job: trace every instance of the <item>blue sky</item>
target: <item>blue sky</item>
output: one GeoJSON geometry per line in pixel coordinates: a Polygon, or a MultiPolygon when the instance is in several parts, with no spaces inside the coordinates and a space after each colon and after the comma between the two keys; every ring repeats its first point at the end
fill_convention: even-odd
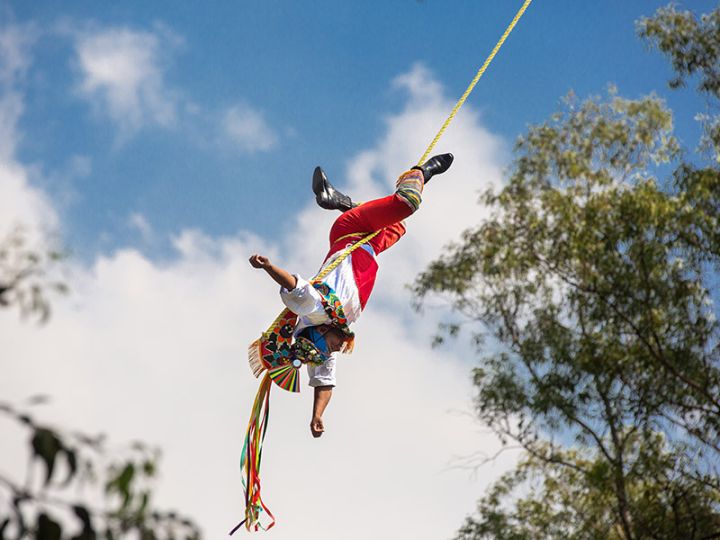
{"type": "MultiPolygon", "coordinates": [[[[224,536],[243,510],[238,463],[245,422],[258,385],[246,365],[246,348],[276,315],[280,305],[275,284],[247,264],[248,255],[259,251],[308,278],[322,259],[333,214],[316,208],[309,187],[313,167],[321,163],[335,182],[358,199],[388,194],[398,173],[415,163],[522,2],[466,0],[170,2],[0,1],[0,232],[19,221],[57,237],[72,253],[62,268],[72,294],[54,299],[52,321],[41,328],[7,310],[0,311],[0,396],[15,403],[40,392],[52,396],[52,404],[36,416],[89,432],[108,432],[116,443],[138,439],[163,447],[162,477],[156,489],[160,507],[179,509],[196,518],[209,538],[224,536]]],[[[700,131],[693,118],[706,104],[692,90],[668,91],[669,65],[635,37],[635,21],[663,4],[659,2],[535,0],[440,143],[437,152],[451,151],[457,156],[451,170],[428,185],[421,211],[409,221],[409,235],[380,258],[381,268],[369,307],[355,326],[357,344],[354,354],[338,363],[338,384],[325,417],[326,433],[316,441],[307,430],[313,393],[273,393],[273,416],[263,457],[263,496],[280,521],[268,538],[322,540],[411,537],[420,540],[451,538],[490,481],[513,465],[517,455],[507,454],[475,473],[458,466],[497,453],[500,442],[473,420],[470,371],[478,354],[463,341],[434,351],[429,346],[438,322],[448,320],[444,307],[429,305],[422,316],[412,311],[406,284],[451,241],[489,214],[476,202],[478,191],[501,187],[515,138],[559,108],[561,97],[573,89],[580,97],[604,93],[609,82],[631,99],[657,91],[675,112],[679,136],[692,148],[700,131]],[[297,501],[323,501],[320,512],[297,501]],[[432,517],[418,521],[418,508],[432,517]]],[[[1,473],[23,470],[24,439],[0,416],[1,473]]],[[[697,0],[692,9],[706,12],[717,3],[697,0]]]]}
{"type": "MultiPolygon", "coordinates": [[[[69,249],[84,257],[138,240],[136,230],[128,226],[129,215],[141,215],[161,238],[187,227],[199,228],[211,234],[230,234],[245,228],[270,237],[281,233],[289,201],[304,202],[308,197],[308,180],[314,165],[321,164],[343,185],[349,158],[371,145],[384,129],[384,117],[397,111],[406,94],[391,87],[391,81],[420,61],[444,87],[449,99],[460,95],[521,2],[456,1],[330,2],[303,3],[260,0],[239,2],[123,2],[110,5],[93,2],[12,2],[3,8],[4,18],[18,25],[29,24],[36,37],[32,50],[33,62],[22,85],[27,105],[19,126],[24,137],[17,154],[23,161],[41,166],[37,181],[59,204],[69,249]],[[90,94],[78,91],[84,74],[77,60],[79,39],[113,29],[154,40],[149,63],[157,79],[157,100],[169,108],[170,121],[153,119],[153,103],[141,103],[136,125],[123,126],[123,110],[114,117],[106,112],[102,89],[90,94]],[[271,141],[252,148],[218,139],[222,115],[237,106],[261,115],[271,141]]],[[[679,114],[680,133],[692,141],[697,132],[691,116],[701,105],[690,92],[666,92],[669,69],[661,55],[649,51],[635,36],[634,21],[658,7],[660,2],[585,2],[560,0],[534,3],[469,100],[481,113],[484,126],[511,143],[530,123],[541,122],[559,106],[559,98],[572,89],[580,96],[604,92],[608,81],[618,84],[621,94],[634,98],[657,90],[679,114]]],[[[167,245],[159,241],[145,248],[165,253],[167,245]]],[[[693,2],[694,10],[710,9],[714,2],[693,2]]],[[[397,171],[410,164],[397,163],[397,171]]]]}

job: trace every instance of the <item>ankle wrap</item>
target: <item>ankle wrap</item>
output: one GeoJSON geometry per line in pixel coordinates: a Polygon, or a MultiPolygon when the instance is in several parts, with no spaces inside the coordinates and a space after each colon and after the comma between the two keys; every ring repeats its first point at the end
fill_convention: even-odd
{"type": "Polygon", "coordinates": [[[422,194],[424,183],[423,173],[419,170],[409,170],[400,175],[396,184],[396,194],[403,199],[404,202],[409,205],[414,212],[418,209],[422,201],[422,194]]]}

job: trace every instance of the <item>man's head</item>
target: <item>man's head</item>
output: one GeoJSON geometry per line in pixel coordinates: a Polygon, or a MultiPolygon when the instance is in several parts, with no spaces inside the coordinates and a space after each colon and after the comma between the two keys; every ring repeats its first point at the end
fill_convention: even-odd
{"type": "Polygon", "coordinates": [[[320,352],[328,355],[341,350],[349,337],[340,329],[331,325],[323,325],[308,327],[301,332],[300,336],[312,341],[320,352]]]}

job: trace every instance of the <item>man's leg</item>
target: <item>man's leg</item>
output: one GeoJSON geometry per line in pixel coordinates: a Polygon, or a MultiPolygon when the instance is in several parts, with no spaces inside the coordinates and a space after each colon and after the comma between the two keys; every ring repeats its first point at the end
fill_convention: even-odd
{"type": "Polygon", "coordinates": [[[374,253],[377,255],[388,249],[398,241],[406,232],[406,228],[403,221],[388,226],[382,229],[380,233],[372,239],[369,243],[373,249],[374,253]]]}
{"type": "MultiPolygon", "coordinates": [[[[411,170],[402,174],[398,180],[395,194],[389,196],[364,203],[345,212],[335,221],[330,232],[330,241],[331,245],[349,234],[373,232],[397,224],[408,217],[419,208],[423,186],[423,179],[422,172],[418,170],[411,170]]],[[[395,228],[397,234],[401,229],[395,228]]],[[[404,234],[404,225],[401,230],[404,234]]]]}
{"type": "MultiPolygon", "coordinates": [[[[356,205],[352,202],[351,198],[337,190],[329,181],[322,168],[316,167],[313,176],[312,185],[312,189],[316,196],[316,201],[321,208],[332,210],[339,210],[343,212],[350,210],[356,205]]],[[[411,167],[413,169],[422,172],[424,183],[427,183],[434,175],[444,173],[450,166],[454,159],[453,155],[448,153],[434,156],[420,166],[411,167]]]]}

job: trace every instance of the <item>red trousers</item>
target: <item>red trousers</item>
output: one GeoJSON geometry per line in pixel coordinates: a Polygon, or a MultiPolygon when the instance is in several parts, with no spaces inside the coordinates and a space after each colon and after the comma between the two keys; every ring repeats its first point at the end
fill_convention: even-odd
{"type": "Polygon", "coordinates": [[[344,213],[336,219],[330,231],[330,255],[345,246],[348,242],[358,240],[348,235],[369,233],[379,230],[382,231],[369,242],[376,255],[386,250],[398,241],[406,233],[406,228],[401,222],[413,213],[413,210],[397,193],[389,196],[364,203],[344,213]]]}
{"type": "MultiPolygon", "coordinates": [[[[381,253],[396,243],[407,231],[401,221],[413,214],[413,210],[397,193],[389,196],[364,203],[344,213],[336,219],[330,231],[330,248],[327,257],[343,249],[350,243],[357,241],[362,234],[382,230],[369,243],[375,254],[381,253]]],[[[378,268],[375,258],[362,248],[352,252],[353,275],[358,288],[361,305],[363,310],[373,288],[378,268]]]]}

